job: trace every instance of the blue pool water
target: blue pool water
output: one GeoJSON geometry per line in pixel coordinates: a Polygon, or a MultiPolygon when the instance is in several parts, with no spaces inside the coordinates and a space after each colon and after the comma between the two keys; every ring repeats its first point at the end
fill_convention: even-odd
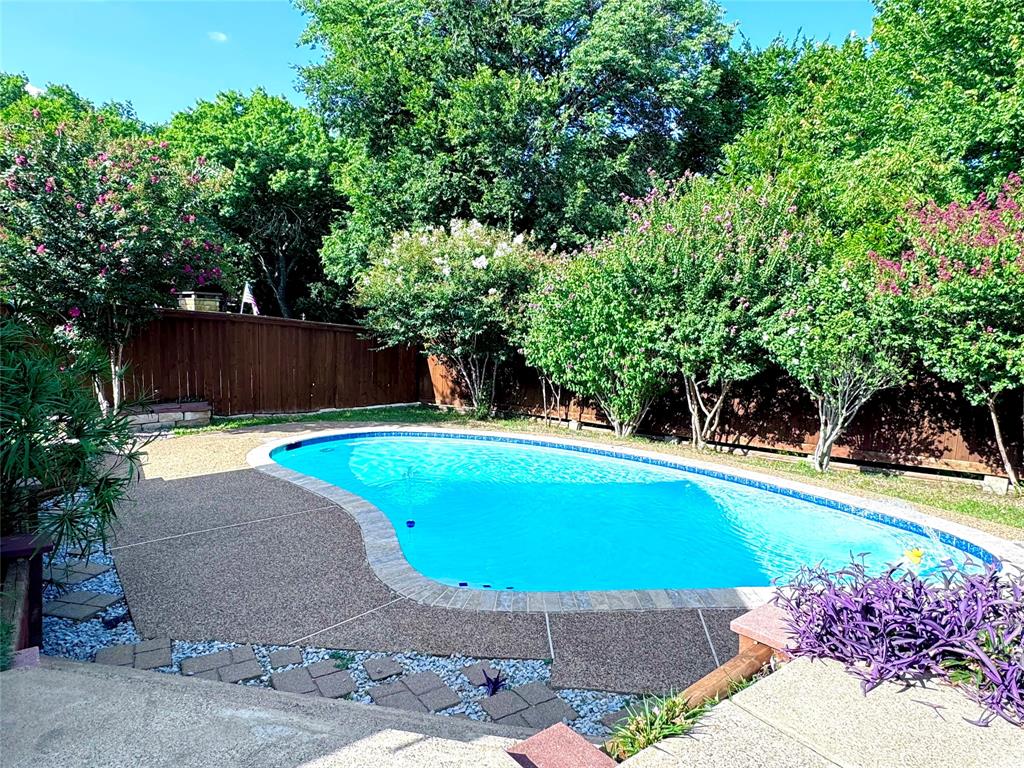
{"type": "Polygon", "coordinates": [[[851,554],[867,553],[867,562],[876,569],[904,560],[907,549],[924,549],[920,569],[930,569],[949,558],[961,566],[968,557],[964,552],[930,537],[807,501],[726,480],[622,458],[541,445],[454,437],[397,436],[353,436],[308,442],[274,450],[272,458],[285,467],[341,487],[373,503],[392,521],[405,557],[421,574],[449,585],[535,591],[708,588],[769,585],[774,578],[786,579],[802,565],[823,562],[832,569],[848,564],[851,554]]]}

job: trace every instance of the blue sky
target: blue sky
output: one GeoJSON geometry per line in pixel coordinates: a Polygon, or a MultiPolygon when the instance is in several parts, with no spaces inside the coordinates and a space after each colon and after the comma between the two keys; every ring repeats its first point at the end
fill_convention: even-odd
{"type": "MultiPolygon", "coordinates": [[[[317,53],[296,43],[305,26],[303,16],[286,0],[0,0],[0,70],[26,73],[35,86],[64,82],[91,100],[100,103],[111,100],[132,102],[142,120],[161,123],[176,111],[228,89],[248,91],[259,85],[302,104],[305,99],[296,91],[295,65],[315,60],[317,53]]],[[[779,33],[791,39],[800,29],[807,37],[840,41],[853,30],[865,37],[870,31],[872,7],[868,0],[721,0],[729,20],[739,22],[741,31],[756,46],[764,46],[779,33]]]]}

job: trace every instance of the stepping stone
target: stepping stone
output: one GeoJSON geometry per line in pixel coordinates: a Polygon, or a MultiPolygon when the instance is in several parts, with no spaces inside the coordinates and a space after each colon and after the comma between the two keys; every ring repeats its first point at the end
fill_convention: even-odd
{"type": "Polygon", "coordinates": [[[577,712],[559,697],[553,699],[528,708],[521,713],[523,717],[531,727],[540,728],[546,728],[563,721],[573,721],[578,717],[577,712]]]}
{"type": "Polygon", "coordinates": [[[556,696],[555,692],[546,685],[540,682],[534,682],[511,689],[526,701],[529,705],[536,705],[555,698],[556,696]]]}
{"type": "Polygon", "coordinates": [[[220,667],[230,665],[232,662],[230,651],[225,650],[217,652],[189,658],[183,660],[180,665],[181,673],[186,676],[199,675],[215,670],[220,667]]]}
{"type": "Polygon", "coordinates": [[[485,662],[478,662],[463,668],[462,672],[470,683],[475,686],[483,686],[485,683],[484,672],[493,679],[499,673],[491,665],[485,662]]]}
{"type": "Polygon", "coordinates": [[[271,686],[277,690],[303,694],[317,692],[317,686],[306,668],[297,668],[287,671],[274,673],[271,677],[271,686]]]}
{"type": "Polygon", "coordinates": [[[375,686],[368,689],[367,693],[375,703],[380,704],[385,698],[402,693],[411,693],[405,685],[400,681],[396,681],[391,683],[375,686]]]}
{"type": "Polygon", "coordinates": [[[92,591],[78,591],[74,592],[69,592],[54,599],[54,602],[94,606],[104,609],[114,604],[123,598],[122,596],[92,591]]]}
{"type": "Polygon", "coordinates": [[[270,665],[273,669],[302,663],[303,657],[301,650],[298,648],[292,647],[272,652],[269,657],[270,665]]]}
{"type": "Polygon", "coordinates": [[[520,713],[514,713],[497,720],[494,722],[504,725],[526,728],[530,727],[526,720],[522,716],[520,713]]]}
{"type": "Polygon", "coordinates": [[[306,667],[310,674],[315,678],[336,673],[340,671],[337,666],[338,661],[331,659],[316,662],[306,667]]]}
{"type": "Polygon", "coordinates": [[[153,669],[169,666],[173,663],[170,648],[168,647],[139,652],[137,644],[133,664],[135,668],[144,670],[153,669]]]}
{"type": "Polygon", "coordinates": [[[400,664],[387,657],[366,660],[362,665],[366,673],[372,681],[378,681],[400,674],[404,671],[400,664]]]}
{"type": "Polygon", "coordinates": [[[434,688],[418,696],[421,703],[428,711],[437,712],[457,705],[461,703],[461,697],[454,691],[445,684],[440,687],[434,688]]]}
{"type": "Polygon", "coordinates": [[[81,560],[48,565],[44,569],[44,578],[48,581],[72,585],[81,583],[109,571],[111,566],[94,563],[88,563],[81,560]]]}
{"type": "Polygon", "coordinates": [[[416,712],[428,712],[427,708],[423,705],[417,697],[407,690],[396,694],[385,697],[376,703],[382,706],[416,712]]]}
{"type": "Polygon", "coordinates": [[[43,614],[46,616],[68,619],[76,621],[84,621],[93,618],[104,610],[100,607],[85,604],[67,603],[56,600],[46,602],[43,607],[43,614]]]}
{"type": "Polygon", "coordinates": [[[229,651],[231,658],[231,662],[235,664],[256,659],[256,658],[253,648],[249,645],[245,645],[229,649],[229,651]]]}
{"type": "Polygon", "coordinates": [[[134,647],[131,645],[118,645],[99,649],[96,653],[94,659],[95,663],[117,666],[132,666],[134,662],[134,647]]]}
{"type": "Polygon", "coordinates": [[[154,650],[165,649],[170,650],[171,642],[169,637],[159,637],[140,642],[134,646],[136,654],[154,650]]]}
{"type": "Polygon", "coordinates": [[[521,712],[529,707],[528,703],[512,691],[506,690],[480,700],[479,704],[492,719],[496,721],[515,713],[521,712]]]}
{"type": "Polygon", "coordinates": [[[627,710],[623,709],[607,714],[600,718],[600,722],[607,728],[614,731],[617,726],[630,718],[631,716],[627,710]]]}
{"type": "Polygon", "coordinates": [[[348,695],[357,690],[357,686],[354,681],[351,674],[347,671],[336,671],[335,673],[312,678],[315,685],[321,695],[327,698],[340,698],[348,695]]]}
{"type": "Polygon", "coordinates": [[[246,680],[262,677],[264,673],[263,668],[257,660],[253,659],[218,668],[218,672],[221,682],[234,683],[246,680]]]}
{"type": "Polygon", "coordinates": [[[436,673],[430,672],[420,672],[402,677],[401,682],[414,694],[419,696],[431,690],[444,686],[444,682],[436,673]]]}

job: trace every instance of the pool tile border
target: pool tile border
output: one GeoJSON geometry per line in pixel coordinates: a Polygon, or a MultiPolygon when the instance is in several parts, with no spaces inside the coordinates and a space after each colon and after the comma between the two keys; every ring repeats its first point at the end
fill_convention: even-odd
{"type": "Polygon", "coordinates": [[[543,592],[489,590],[469,587],[453,587],[426,577],[406,561],[391,521],[372,503],[339,487],[281,466],[271,456],[276,451],[340,439],[363,437],[425,437],[470,439],[552,447],[662,466],[737,483],[814,503],[922,535],[931,535],[983,562],[1024,566],[1024,546],[964,526],[927,515],[901,503],[877,501],[740,469],[725,470],[714,464],[636,449],[607,447],[577,440],[478,430],[366,427],[308,432],[264,444],[247,453],[247,462],[259,471],[297,485],[340,506],[360,525],[367,561],[379,579],[398,594],[422,605],[460,610],[541,613],[565,613],[603,611],[645,611],[690,608],[754,608],[767,602],[776,591],[771,587],[749,587],[679,590],[634,590],[543,592]]]}

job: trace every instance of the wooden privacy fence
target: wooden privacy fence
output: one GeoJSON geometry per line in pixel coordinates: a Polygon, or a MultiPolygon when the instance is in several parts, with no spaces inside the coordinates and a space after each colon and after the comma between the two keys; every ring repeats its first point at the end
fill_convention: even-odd
{"type": "MultiPolygon", "coordinates": [[[[449,374],[434,361],[427,361],[412,348],[379,349],[356,327],[236,314],[167,310],[127,347],[126,397],[164,401],[208,399],[216,415],[286,412],[417,402],[457,405],[465,404],[449,374]]],[[[834,451],[835,456],[859,461],[1003,475],[987,410],[971,406],[956,389],[920,376],[912,387],[884,392],[864,407],[834,451]]],[[[798,385],[779,371],[771,371],[737,388],[715,440],[723,445],[809,453],[813,450],[817,427],[814,406],[798,385]]],[[[497,397],[502,409],[540,415],[542,408],[536,373],[522,365],[510,367],[497,397]]],[[[643,432],[689,437],[689,426],[684,394],[668,393],[641,426],[643,432]]],[[[1012,456],[1019,462],[1023,443],[1020,396],[1004,399],[1002,418],[1012,456]]],[[[600,424],[602,419],[589,402],[565,399],[559,417],[600,424]]]]}
{"type": "Polygon", "coordinates": [[[207,399],[216,415],[271,412],[291,412],[411,402],[417,401],[417,353],[408,347],[380,350],[355,327],[247,315],[167,310],[127,345],[125,359],[129,362],[125,382],[126,398],[165,401],[207,399]]]}
{"type": "MultiPolygon", "coordinates": [[[[944,385],[922,374],[908,387],[882,392],[865,405],[833,450],[834,457],[856,461],[1005,476],[987,409],[971,406],[956,388],[944,385]]],[[[814,451],[818,427],[815,406],[797,383],[777,369],[736,387],[730,408],[725,409],[715,443],[739,450],[754,448],[808,454],[814,451]]],[[[524,365],[511,366],[496,396],[500,410],[536,415],[544,413],[537,373],[524,365]]],[[[684,392],[674,391],[661,397],[641,426],[642,433],[690,438],[689,419],[684,392]]],[[[420,370],[420,400],[441,405],[466,405],[466,399],[448,371],[432,359],[420,370]]],[[[1023,441],[1020,393],[1003,399],[1000,418],[1012,455],[1019,465],[1023,441]]],[[[593,403],[565,396],[558,412],[550,415],[583,423],[605,424],[593,403]]]]}

